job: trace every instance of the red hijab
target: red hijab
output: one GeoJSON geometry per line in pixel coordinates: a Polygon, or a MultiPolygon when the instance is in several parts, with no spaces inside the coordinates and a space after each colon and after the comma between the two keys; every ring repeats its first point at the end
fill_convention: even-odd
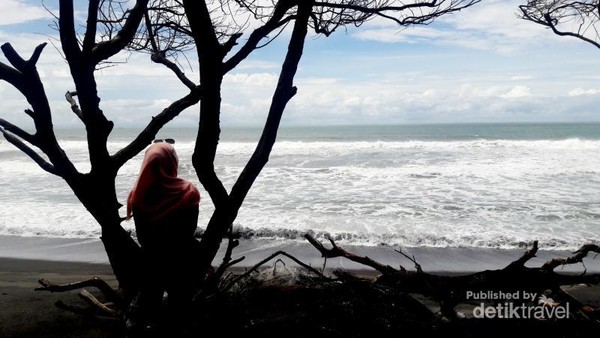
{"type": "Polygon", "coordinates": [[[200,194],[197,188],[190,182],[177,177],[178,165],[178,158],[174,148],[170,144],[164,143],[154,143],[146,151],[137,182],[128,197],[127,204],[127,219],[131,219],[134,207],[137,212],[145,213],[150,221],[157,221],[174,211],[181,208],[193,207],[198,205],[200,201],[200,194]]]}

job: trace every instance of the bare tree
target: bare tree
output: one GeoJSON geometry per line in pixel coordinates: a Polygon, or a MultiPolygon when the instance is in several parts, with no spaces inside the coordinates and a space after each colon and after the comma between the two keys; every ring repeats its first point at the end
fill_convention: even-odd
{"type": "Polygon", "coordinates": [[[528,0],[526,4],[519,6],[522,18],[549,28],[557,35],[574,37],[600,48],[600,35],[598,30],[600,27],[600,1],[596,0],[573,1],[571,0],[528,0]]]}
{"type": "Polygon", "coordinates": [[[28,61],[18,55],[9,43],[1,48],[10,64],[0,63],[0,78],[18,89],[31,105],[24,112],[34,120],[35,133],[31,134],[8,121],[0,120],[0,131],[6,139],[34,160],[42,169],[65,180],[82,203],[98,222],[102,230],[102,240],[114,272],[125,295],[134,296],[139,287],[139,246],[121,226],[120,206],[115,190],[115,178],[120,167],[150,144],[160,129],[185,109],[199,103],[199,126],[192,160],[199,180],[212,199],[215,207],[201,240],[201,253],[198,258],[198,269],[208,269],[252,185],[268,161],[286,105],[298,91],[293,83],[309,29],[325,36],[348,26],[358,26],[374,18],[390,20],[401,26],[430,23],[436,18],[476,4],[479,0],[404,1],[386,0],[205,0],[137,0],[132,8],[127,8],[128,1],[110,0],[89,0],[86,25],[81,31],[75,24],[73,0],[60,0],[58,27],[62,49],[75,85],[75,90],[66,92],[71,108],[86,128],[91,167],[88,173],[79,172],[59,144],[53,129],[52,114],[36,65],[45,44],[38,46],[28,61]],[[261,136],[254,152],[233,186],[228,190],[215,172],[214,162],[220,137],[221,93],[224,76],[235,68],[254,51],[271,41],[286,27],[290,30],[288,47],[261,136]],[[112,155],[107,149],[107,141],[113,127],[100,108],[95,71],[124,48],[150,53],[152,60],[169,68],[189,92],[156,114],[132,142],[112,155]],[[184,57],[199,69],[199,78],[194,80],[187,77],[179,65],[184,57]]]}

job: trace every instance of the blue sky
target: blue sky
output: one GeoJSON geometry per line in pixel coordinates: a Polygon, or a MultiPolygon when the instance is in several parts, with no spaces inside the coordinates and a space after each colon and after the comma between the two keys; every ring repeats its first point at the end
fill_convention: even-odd
{"type": "MultiPolygon", "coordinates": [[[[310,36],[296,80],[299,91],[290,103],[284,117],[284,125],[406,123],[519,122],[565,122],[600,121],[600,50],[578,40],[557,37],[544,28],[517,18],[518,5],[525,0],[485,0],[475,7],[440,19],[431,25],[400,30],[391,23],[379,20],[370,22],[361,27],[338,32],[330,38],[310,36]]],[[[166,70],[150,62],[148,55],[129,55],[129,62],[97,72],[103,111],[120,127],[141,126],[168,104],[185,93],[185,88],[166,70]]],[[[222,122],[227,125],[259,125],[263,123],[286,45],[284,33],[281,39],[254,54],[224,79],[222,122]]],[[[3,0],[0,6],[0,40],[11,43],[27,58],[36,45],[57,34],[47,27],[53,20],[37,0],[3,0]]],[[[38,65],[53,108],[55,126],[75,127],[80,125],[64,100],[64,92],[74,89],[66,65],[54,47],[48,45],[38,65]]],[[[32,125],[23,111],[28,105],[7,83],[0,83],[0,117],[24,126],[32,125]]],[[[197,108],[183,112],[172,124],[179,126],[195,126],[197,122],[197,108]]],[[[186,73],[194,80],[197,76],[197,71],[186,68],[186,73]]],[[[58,1],[47,1],[46,6],[55,11],[58,1]]],[[[80,7],[88,2],[76,0],[80,7]]]]}

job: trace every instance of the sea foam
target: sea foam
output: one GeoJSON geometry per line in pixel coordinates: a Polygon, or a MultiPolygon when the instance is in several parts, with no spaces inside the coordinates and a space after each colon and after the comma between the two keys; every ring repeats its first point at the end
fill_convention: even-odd
{"type": "MultiPolygon", "coordinates": [[[[302,241],[305,233],[312,233],[320,238],[331,237],[343,243],[363,245],[383,245],[449,247],[515,248],[525,246],[533,240],[540,240],[545,246],[560,249],[574,249],[585,242],[600,242],[600,140],[579,138],[526,140],[498,140],[478,138],[466,140],[284,140],[277,142],[268,164],[255,183],[241,209],[235,225],[241,238],[265,238],[277,241],[302,241]]],[[[5,141],[0,141],[0,203],[0,235],[94,238],[100,235],[99,227],[62,180],[44,172],[36,164],[5,141]]],[[[231,188],[255,147],[254,142],[232,140],[220,142],[215,166],[226,187],[231,188]]],[[[181,160],[180,175],[198,184],[202,194],[199,223],[200,233],[210,217],[213,207],[209,197],[197,180],[191,162],[194,144],[191,139],[179,139],[175,146],[181,160]]],[[[143,154],[139,154],[120,170],[116,185],[119,198],[123,204],[136,178],[143,154]]],[[[81,172],[89,170],[87,146],[83,139],[61,140],[61,144],[81,172]]],[[[111,154],[126,145],[129,140],[120,139],[109,142],[111,154]]],[[[133,231],[133,222],[125,222],[124,226],[133,231]]]]}

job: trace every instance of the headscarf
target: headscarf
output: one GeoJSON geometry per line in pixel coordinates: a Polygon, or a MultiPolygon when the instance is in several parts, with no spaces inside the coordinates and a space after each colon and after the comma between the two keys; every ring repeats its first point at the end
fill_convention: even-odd
{"type": "Polygon", "coordinates": [[[150,221],[157,221],[174,211],[181,208],[193,207],[199,204],[200,200],[200,194],[197,188],[190,182],[181,178],[177,177],[178,169],[178,159],[174,148],[170,144],[164,143],[154,143],[146,151],[137,182],[128,197],[127,204],[127,219],[131,219],[134,207],[137,212],[145,213],[150,221]]]}

